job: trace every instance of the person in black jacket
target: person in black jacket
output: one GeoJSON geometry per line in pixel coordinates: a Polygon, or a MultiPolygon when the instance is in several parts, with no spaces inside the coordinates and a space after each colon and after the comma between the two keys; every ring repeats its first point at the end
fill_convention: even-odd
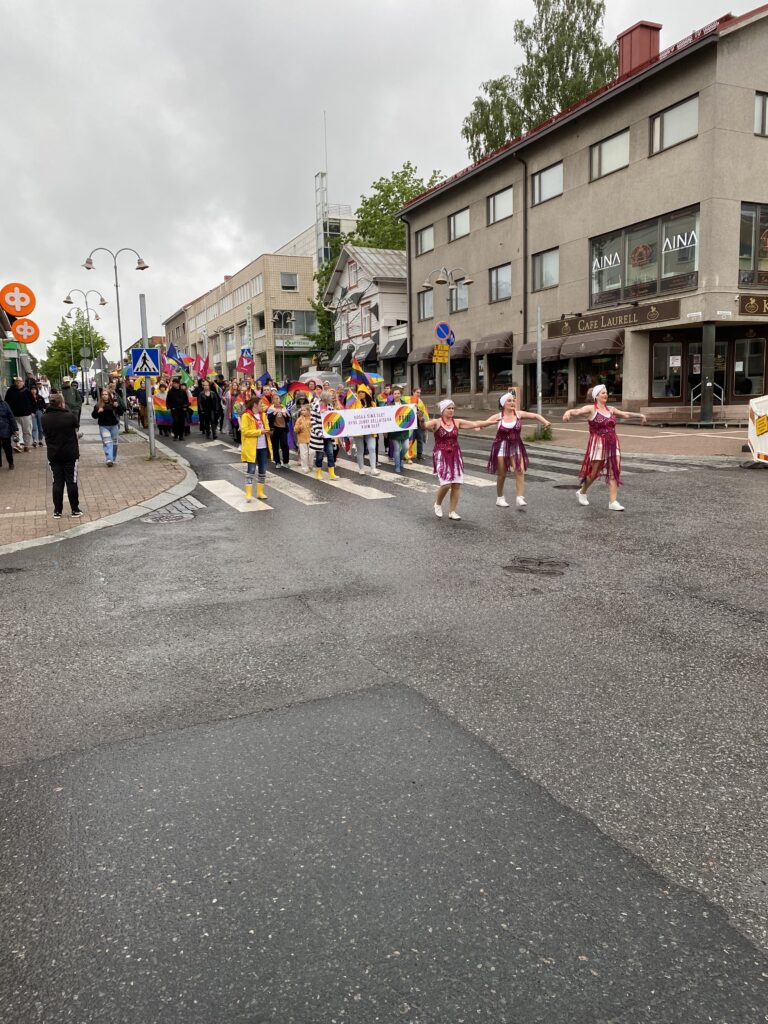
{"type": "Polygon", "coordinates": [[[116,461],[120,428],[120,418],[125,410],[122,402],[118,394],[111,392],[109,388],[103,388],[92,412],[92,418],[97,420],[104,451],[107,467],[112,467],[116,461]]]}
{"type": "MultiPolygon", "coordinates": [[[[14,469],[14,463],[12,437],[18,432],[18,424],[10,407],[4,400],[0,399],[0,445],[5,453],[9,471],[14,469]]],[[[2,455],[0,455],[0,466],[2,463],[2,455]]]]}
{"type": "Polygon", "coordinates": [[[211,386],[210,381],[201,381],[195,392],[198,402],[198,409],[200,429],[206,436],[216,439],[216,431],[221,409],[221,404],[217,393],[211,386]]]}
{"type": "Polygon", "coordinates": [[[18,423],[23,435],[24,452],[29,452],[32,440],[32,418],[36,410],[36,405],[29,391],[20,377],[15,377],[13,383],[6,393],[5,399],[18,423]]]}
{"type": "Polygon", "coordinates": [[[166,404],[172,418],[172,429],[174,439],[179,441],[183,440],[186,428],[186,420],[189,403],[187,392],[180,388],[180,378],[174,378],[166,397],[166,404]]]}
{"type": "Polygon", "coordinates": [[[64,487],[66,487],[72,517],[78,518],[83,515],[79,507],[79,494],[77,478],[79,455],[77,416],[66,410],[63,397],[59,394],[51,395],[49,406],[43,417],[43,430],[47,447],[47,454],[53,477],[52,496],[54,509],[53,516],[58,519],[62,517],[64,487]]]}

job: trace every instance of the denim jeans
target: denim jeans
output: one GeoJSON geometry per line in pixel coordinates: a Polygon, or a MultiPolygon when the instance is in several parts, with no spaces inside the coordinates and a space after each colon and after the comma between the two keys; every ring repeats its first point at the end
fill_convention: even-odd
{"type": "Polygon", "coordinates": [[[390,441],[393,445],[394,453],[394,465],[395,473],[400,473],[402,468],[402,461],[407,449],[408,441],[407,437],[401,438],[390,436],[390,441]]]}
{"type": "Polygon", "coordinates": [[[257,463],[246,463],[247,483],[252,484],[253,480],[258,468],[258,483],[263,484],[266,479],[266,473],[268,458],[268,449],[266,448],[257,448],[256,454],[257,458],[257,463]]]}
{"type": "Polygon", "coordinates": [[[43,443],[44,439],[42,427],[42,410],[37,410],[32,415],[31,419],[32,437],[33,442],[43,443]]]}
{"type": "Polygon", "coordinates": [[[119,433],[120,428],[119,425],[109,426],[104,426],[100,425],[99,430],[106,460],[114,463],[117,457],[117,453],[119,433]]]}
{"type": "Polygon", "coordinates": [[[316,468],[322,468],[324,455],[327,459],[329,469],[335,467],[334,445],[333,440],[329,438],[325,438],[323,442],[323,451],[319,450],[315,451],[315,464],[316,468]]]}
{"type": "Polygon", "coordinates": [[[365,450],[367,449],[370,466],[372,470],[376,470],[376,439],[374,435],[366,435],[355,438],[357,465],[360,470],[364,469],[365,450]]]}

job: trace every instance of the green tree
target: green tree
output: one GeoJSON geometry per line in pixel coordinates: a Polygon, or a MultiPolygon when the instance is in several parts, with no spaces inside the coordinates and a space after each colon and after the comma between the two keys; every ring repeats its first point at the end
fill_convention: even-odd
{"type": "Polygon", "coordinates": [[[514,39],[523,49],[524,61],[510,74],[481,83],[483,94],[475,98],[470,112],[463,122],[462,135],[467,144],[469,158],[475,161],[582,99],[614,78],[617,73],[617,54],[614,44],[606,44],[603,38],[605,0],[535,0],[536,11],[531,25],[520,19],[514,21],[514,39]]]}
{"type": "Polygon", "coordinates": [[[80,347],[91,349],[92,344],[94,356],[104,353],[108,346],[104,338],[90,326],[83,312],[77,309],[73,322],[62,317],[53,337],[48,343],[45,358],[41,360],[40,367],[42,371],[51,381],[60,383],[61,377],[67,374],[70,363],[81,364],[80,347]]]}
{"type": "Polygon", "coordinates": [[[321,265],[313,278],[317,283],[316,298],[311,302],[316,315],[317,329],[310,337],[314,344],[317,351],[327,355],[332,354],[335,346],[335,324],[333,311],[326,308],[324,302],[324,295],[339,254],[344,243],[349,239],[345,236],[332,236],[329,240],[330,258],[321,265]]]}
{"type": "Polygon", "coordinates": [[[372,183],[370,196],[361,196],[361,201],[355,215],[357,223],[353,238],[354,244],[371,248],[405,249],[406,231],[404,223],[397,218],[397,212],[408,202],[443,179],[441,171],[433,170],[427,182],[419,177],[415,166],[407,160],[401,169],[392,173],[389,177],[382,177],[372,183]]]}

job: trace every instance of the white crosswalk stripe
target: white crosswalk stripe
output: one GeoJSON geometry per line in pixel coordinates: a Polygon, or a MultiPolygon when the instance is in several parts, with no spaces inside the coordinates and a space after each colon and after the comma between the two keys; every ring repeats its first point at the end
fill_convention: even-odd
{"type": "MultiPolygon", "coordinates": [[[[436,485],[437,479],[431,467],[415,463],[404,464],[404,472],[410,473],[413,472],[430,476],[436,485]]],[[[490,479],[484,479],[471,477],[465,474],[465,484],[477,487],[490,487],[495,486],[495,482],[490,479]]]]}
{"type": "Polygon", "coordinates": [[[226,480],[201,480],[200,484],[221,500],[238,512],[257,512],[267,510],[272,510],[272,506],[255,498],[250,502],[246,501],[244,490],[235,486],[226,480]]]}
{"type": "MultiPolygon", "coordinates": [[[[409,490],[412,490],[422,494],[428,494],[433,492],[434,488],[415,480],[408,479],[403,476],[398,476],[393,473],[381,471],[381,475],[376,479],[380,482],[384,482],[391,483],[409,490]]],[[[336,468],[345,470],[351,473],[358,473],[357,464],[337,461],[336,468]]],[[[371,471],[366,470],[366,475],[371,471]]]]}
{"type": "MultiPolygon", "coordinates": [[[[327,475],[327,471],[323,471],[323,476],[320,482],[313,475],[312,478],[317,483],[321,482],[326,486],[349,493],[368,500],[390,499],[394,495],[380,491],[368,486],[357,484],[337,476],[336,480],[330,479],[327,475]]],[[[289,470],[296,472],[292,465],[289,470]]]]}
{"type": "Polygon", "coordinates": [[[310,489],[288,479],[289,473],[283,470],[268,473],[266,481],[266,492],[275,491],[303,504],[308,506],[313,505],[326,504],[325,500],[319,497],[310,489]]]}

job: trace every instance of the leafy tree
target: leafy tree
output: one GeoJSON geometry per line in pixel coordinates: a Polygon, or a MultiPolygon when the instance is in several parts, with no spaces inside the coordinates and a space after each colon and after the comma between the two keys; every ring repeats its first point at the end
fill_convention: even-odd
{"type": "Polygon", "coordinates": [[[83,312],[77,309],[73,322],[62,318],[47,348],[45,357],[40,364],[41,371],[53,381],[61,382],[61,377],[67,374],[70,363],[81,364],[80,350],[81,346],[90,350],[92,344],[94,357],[106,351],[108,346],[104,338],[90,326],[83,312]]]}
{"type": "Polygon", "coordinates": [[[329,240],[330,258],[321,265],[313,278],[317,283],[316,298],[311,302],[316,315],[317,325],[317,331],[309,336],[314,343],[316,350],[326,355],[332,354],[335,346],[335,324],[333,311],[326,309],[324,302],[324,295],[339,254],[344,243],[348,240],[347,236],[332,236],[329,240]]]}
{"type": "Polygon", "coordinates": [[[475,161],[582,99],[614,78],[617,73],[616,46],[604,42],[602,33],[605,10],[605,0],[535,0],[536,10],[531,26],[521,19],[514,22],[514,39],[522,48],[525,60],[512,74],[481,83],[483,94],[475,98],[470,112],[463,122],[462,135],[467,143],[469,157],[475,161]]]}
{"type": "Polygon", "coordinates": [[[441,171],[433,170],[427,182],[418,176],[417,168],[407,160],[399,171],[395,171],[388,177],[382,177],[372,183],[370,196],[361,196],[361,201],[356,213],[357,224],[352,241],[358,246],[404,250],[406,242],[405,224],[396,218],[397,212],[408,202],[443,179],[441,171]]]}

